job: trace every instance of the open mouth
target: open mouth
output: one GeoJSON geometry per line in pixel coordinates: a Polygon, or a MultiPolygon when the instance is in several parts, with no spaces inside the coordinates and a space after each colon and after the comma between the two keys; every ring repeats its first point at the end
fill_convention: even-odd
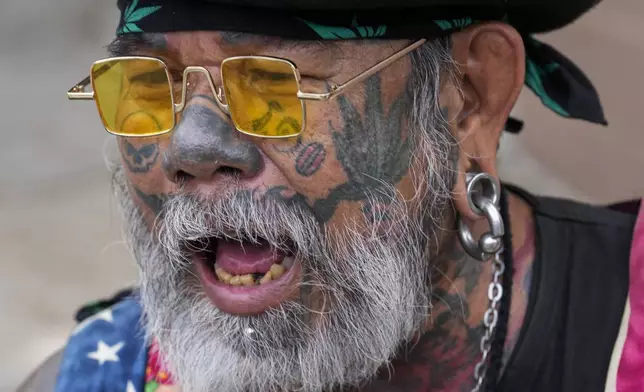
{"type": "Polygon", "coordinates": [[[197,274],[206,294],[217,308],[228,313],[243,315],[257,314],[276,306],[294,294],[300,274],[299,264],[295,262],[295,252],[292,247],[281,247],[291,250],[276,249],[261,239],[241,239],[233,240],[221,238],[210,238],[189,244],[190,248],[194,249],[195,264],[197,274]]]}

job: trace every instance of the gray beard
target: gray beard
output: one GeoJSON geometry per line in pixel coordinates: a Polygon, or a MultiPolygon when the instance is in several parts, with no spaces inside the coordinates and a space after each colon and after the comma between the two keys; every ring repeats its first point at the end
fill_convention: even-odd
{"type": "MultiPolygon", "coordinates": [[[[318,224],[310,210],[303,202],[233,190],[226,196],[212,201],[183,194],[170,197],[156,223],[157,236],[151,233],[129,195],[124,169],[116,164],[113,171],[115,189],[121,204],[127,228],[127,237],[140,268],[140,289],[148,339],[155,338],[169,369],[182,390],[193,392],[220,391],[326,391],[339,387],[359,386],[375,376],[422,327],[430,314],[432,258],[436,252],[437,233],[451,204],[449,196],[454,180],[452,169],[453,153],[448,143],[442,143],[442,151],[436,151],[435,139],[416,144],[415,159],[429,167],[418,187],[420,193],[410,202],[404,203],[391,186],[387,221],[378,218],[366,224],[348,223],[341,234],[331,232],[318,224]],[[288,301],[259,315],[242,317],[221,312],[207,298],[191,268],[190,241],[225,236],[229,238],[262,238],[276,248],[286,248],[285,237],[297,248],[296,261],[301,264],[303,272],[299,299],[288,301]]],[[[382,202],[381,197],[372,197],[373,202],[382,202]]]]}

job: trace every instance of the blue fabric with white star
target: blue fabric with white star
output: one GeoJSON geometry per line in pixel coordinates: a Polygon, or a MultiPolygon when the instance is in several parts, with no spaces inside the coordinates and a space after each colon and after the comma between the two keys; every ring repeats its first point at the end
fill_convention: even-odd
{"type": "Polygon", "coordinates": [[[138,301],[134,298],[129,298],[83,321],[72,334],[65,349],[57,381],[55,392],[143,392],[147,357],[147,344],[141,322],[142,310],[138,301]]]}

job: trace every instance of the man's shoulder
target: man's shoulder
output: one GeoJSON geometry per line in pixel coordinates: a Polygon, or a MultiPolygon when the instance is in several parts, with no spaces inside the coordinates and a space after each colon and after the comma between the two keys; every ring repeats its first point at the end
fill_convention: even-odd
{"type": "Polygon", "coordinates": [[[610,205],[594,205],[566,199],[546,197],[540,197],[537,213],[543,216],[557,220],[578,224],[609,228],[611,229],[632,231],[634,227],[636,219],[636,214],[621,210],[610,205]]]}
{"type": "Polygon", "coordinates": [[[63,350],[61,349],[51,355],[35,370],[31,373],[25,381],[21,384],[17,390],[17,392],[50,392],[54,391],[59,370],[63,355],[63,350]]]}
{"type": "Polygon", "coordinates": [[[602,229],[631,232],[633,230],[639,208],[640,200],[636,200],[620,203],[608,205],[597,205],[564,198],[544,196],[536,196],[531,194],[526,191],[514,186],[508,186],[511,191],[517,194],[527,201],[534,211],[537,217],[544,219],[548,219],[563,224],[580,225],[602,229]]]}

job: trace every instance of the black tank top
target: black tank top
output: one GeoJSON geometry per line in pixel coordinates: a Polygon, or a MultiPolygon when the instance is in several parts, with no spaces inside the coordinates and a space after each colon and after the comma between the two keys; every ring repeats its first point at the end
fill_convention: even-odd
{"type": "Polygon", "coordinates": [[[500,392],[604,392],[608,370],[625,307],[629,285],[629,257],[636,214],[566,200],[533,196],[518,188],[506,186],[512,192],[523,198],[533,207],[536,229],[536,250],[531,289],[525,321],[515,349],[496,389],[500,392]]]}

